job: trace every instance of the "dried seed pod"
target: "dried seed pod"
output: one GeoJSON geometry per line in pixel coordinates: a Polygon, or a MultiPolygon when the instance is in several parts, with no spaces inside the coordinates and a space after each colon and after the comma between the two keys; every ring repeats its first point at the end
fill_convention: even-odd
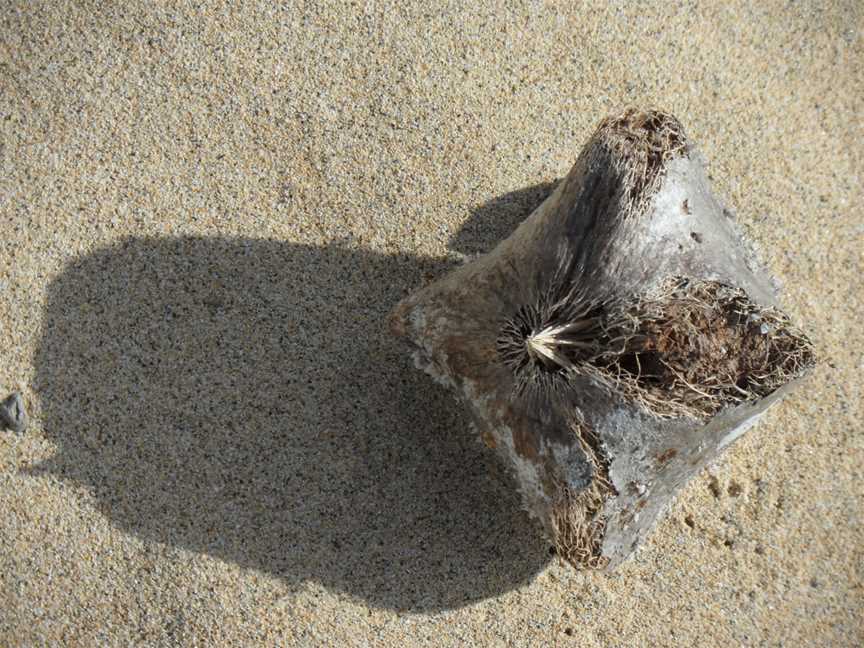
{"type": "Polygon", "coordinates": [[[393,330],[413,342],[417,365],[456,390],[471,407],[482,439],[505,456],[517,476],[526,510],[539,521],[562,557],[578,567],[615,566],[631,553],[665,510],[677,489],[737,438],[814,363],[812,345],[778,308],[774,285],[726,211],[711,194],[700,159],[675,118],[662,112],[631,110],[602,122],[565,179],[511,236],[490,252],[404,300],[392,314],[393,330]]]}

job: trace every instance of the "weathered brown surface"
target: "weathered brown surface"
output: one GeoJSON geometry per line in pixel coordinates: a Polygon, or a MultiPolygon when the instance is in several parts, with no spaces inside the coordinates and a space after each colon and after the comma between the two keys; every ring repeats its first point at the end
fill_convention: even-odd
{"type": "Polygon", "coordinates": [[[698,156],[675,118],[660,112],[632,110],[603,121],[566,178],[514,234],[489,253],[407,298],[394,312],[393,329],[415,343],[417,365],[456,390],[474,413],[482,440],[500,451],[517,476],[526,509],[539,520],[561,556],[578,566],[615,566],[633,551],[667,507],[677,489],[728,446],[814,362],[810,343],[777,307],[774,286],[725,210],[711,194],[698,156]]]}

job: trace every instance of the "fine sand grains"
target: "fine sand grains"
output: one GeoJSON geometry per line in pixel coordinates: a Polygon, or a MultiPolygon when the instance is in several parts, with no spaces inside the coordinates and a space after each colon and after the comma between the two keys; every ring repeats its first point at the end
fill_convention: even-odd
{"type": "Polygon", "coordinates": [[[863,59],[861,3],[438,3],[0,2],[0,398],[19,392],[30,416],[26,431],[0,431],[0,646],[564,646],[715,645],[855,646],[864,643],[862,524],[862,168],[863,59]],[[489,249],[505,237],[568,169],[600,119],[631,105],[656,107],[677,116],[704,151],[714,186],[783,284],[782,307],[813,342],[820,362],[810,379],[683,492],[649,542],[613,576],[572,570],[543,547],[503,474],[448,394],[414,369],[386,330],[386,315],[403,296],[450,268],[452,258],[489,249]]]}

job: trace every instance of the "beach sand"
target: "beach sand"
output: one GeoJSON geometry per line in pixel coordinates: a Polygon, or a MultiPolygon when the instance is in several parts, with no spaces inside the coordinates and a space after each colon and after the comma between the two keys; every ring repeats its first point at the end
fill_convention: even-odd
{"type": "Polygon", "coordinates": [[[12,2],[0,7],[0,392],[21,391],[32,419],[25,433],[0,432],[0,646],[148,646],[642,646],[852,646],[864,643],[864,436],[862,432],[862,155],[864,100],[863,10],[859,2],[590,4],[350,3],[298,6],[169,3],[12,2]],[[566,173],[599,119],[628,105],[662,108],[676,114],[708,160],[712,182],[783,285],[783,306],[815,341],[821,362],[807,382],[684,489],[647,544],[613,575],[577,571],[558,563],[521,507],[511,478],[472,434],[462,405],[413,366],[406,349],[386,331],[386,315],[400,298],[469,254],[492,249],[566,173]]]}

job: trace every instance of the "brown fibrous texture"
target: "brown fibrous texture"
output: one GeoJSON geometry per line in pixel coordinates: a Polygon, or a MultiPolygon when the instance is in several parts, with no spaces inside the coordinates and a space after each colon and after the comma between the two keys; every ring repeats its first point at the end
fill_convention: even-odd
{"type": "Polygon", "coordinates": [[[716,282],[678,279],[667,282],[653,295],[640,299],[613,317],[614,325],[606,334],[611,343],[604,353],[590,361],[605,383],[624,396],[638,402],[651,413],[661,417],[688,416],[705,419],[725,407],[764,398],[781,386],[803,374],[814,362],[813,348],[809,339],[792,325],[788,317],[778,309],[761,307],[750,300],[742,290],[716,282]]]}
{"type": "Polygon", "coordinates": [[[602,568],[607,562],[601,551],[605,528],[605,519],[602,514],[605,501],[616,494],[608,473],[608,463],[596,438],[582,421],[574,421],[571,426],[582,449],[591,465],[593,473],[592,479],[586,487],[576,490],[563,483],[559,484],[553,505],[551,518],[553,543],[558,557],[577,568],[602,568]]]}
{"type": "Polygon", "coordinates": [[[611,153],[622,175],[620,182],[625,191],[621,205],[622,213],[629,216],[643,210],[648,200],[655,192],[663,176],[663,171],[668,161],[685,153],[687,149],[687,140],[682,125],[673,115],[657,110],[639,110],[630,108],[617,116],[604,119],[598,127],[592,141],[611,153]]]}
{"type": "MultiPolygon", "coordinates": [[[[701,419],[713,415],[725,406],[759,400],[803,373],[815,363],[812,344],[779,310],[754,304],[742,290],[721,283],[672,278],[651,294],[613,303],[586,302],[583,306],[524,309],[503,327],[499,348],[503,359],[515,373],[517,389],[560,391],[572,386],[576,377],[588,377],[616,394],[638,404],[649,413],[663,418],[686,416],[701,419]],[[538,359],[529,354],[527,340],[541,338],[548,353],[538,359]]],[[[573,300],[584,298],[573,292],[573,300]]]]}

